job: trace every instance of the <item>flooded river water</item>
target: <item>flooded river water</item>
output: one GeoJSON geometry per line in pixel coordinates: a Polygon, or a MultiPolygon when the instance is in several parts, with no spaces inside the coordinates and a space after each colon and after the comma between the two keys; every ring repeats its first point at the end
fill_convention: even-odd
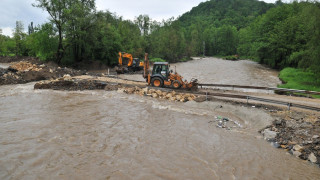
{"type": "MultiPolygon", "coordinates": [[[[33,90],[34,83],[22,85],[12,85],[0,86],[0,179],[175,179],[313,179],[318,179],[320,175],[320,168],[292,156],[283,150],[274,148],[258,134],[259,130],[272,122],[273,118],[265,112],[257,109],[230,105],[219,102],[205,102],[201,103],[191,102],[184,103],[170,102],[164,100],[125,94],[118,92],[96,91],[71,92],[47,90],[33,90]],[[211,123],[218,116],[227,117],[240,123],[241,127],[228,130],[219,128],[211,123]]],[[[236,61],[234,66],[229,64],[234,70],[219,70],[211,71],[209,60],[205,60],[197,68],[194,63],[199,60],[177,64],[177,72],[184,72],[183,76],[187,78],[196,75],[199,80],[207,80],[213,83],[231,83],[248,84],[257,82],[259,85],[272,86],[277,83],[275,72],[267,70],[254,63],[244,61],[244,65],[236,61]],[[241,68],[263,69],[250,72],[248,76],[241,68]],[[269,80],[263,81],[259,78],[265,71],[269,80]],[[230,77],[221,75],[226,71],[235,76],[230,77]],[[211,75],[205,78],[206,73],[211,75]]]]}
{"type": "Polygon", "coordinates": [[[278,79],[278,72],[269,68],[267,68],[255,62],[247,60],[233,61],[224,60],[216,58],[205,58],[201,59],[197,59],[184,63],[180,63],[174,64],[170,67],[174,70],[175,66],[178,73],[182,74],[183,77],[189,80],[193,78],[198,79],[200,83],[230,84],[239,85],[263,86],[270,87],[275,87],[282,82],[278,79]]]}
{"type": "Polygon", "coordinates": [[[320,175],[320,171],[317,167],[292,156],[282,150],[276,149],[261,138],[257,131],[268,124],[272,119],[267,113],[254,109],[212,102],[198,103],[193,102],[183,103],[177,103],[115,92],[97,91],[72,92],[45,90],[33,90],[32,84],[0,86],[0,179],[317,179],[320,175]],[[226,131],[208,123],[216,116],[222,116],[239,121],[243,127],[226,131]]]}

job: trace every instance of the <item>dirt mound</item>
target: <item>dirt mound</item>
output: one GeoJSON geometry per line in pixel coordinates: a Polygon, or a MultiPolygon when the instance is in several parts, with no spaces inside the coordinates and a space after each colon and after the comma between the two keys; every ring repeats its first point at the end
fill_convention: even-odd
{"type": "Polygon", "coordinates": [[[34,88],[37,89],[44,89],[63,90],[75,91],[80,90],[92,90],[103,89],[105,88],[107,84],[103,82],[88,80],[89,81],[83,80],[78,81],[76,80],[68,80],[61,78],[63,79],[46,82],[40,82],[35,84],[34,88]]]}
{"type": "Polygon", "coordinates": [[[45,80],[54,79],[62,77],[67,74],[71,76],[73,76],[82,75],[86,73],[84,71],[76,70],[68,68],[63,68],[56,66],[48,64],[38,64],[27,61],[22,61],[14,63],[7,69],[1,69],[0,72],[0,85],[11,84],[17,84],[26,83],[34,81],[45,80]]]}
{"type": "Polygon", "coordinates": [[[15,63],[8,68],[9,70],[14,71],[39,71],[43,69],[39,67],[35,64],[33,64],[27,61],[20,61],[22,62],[15,63]]]}

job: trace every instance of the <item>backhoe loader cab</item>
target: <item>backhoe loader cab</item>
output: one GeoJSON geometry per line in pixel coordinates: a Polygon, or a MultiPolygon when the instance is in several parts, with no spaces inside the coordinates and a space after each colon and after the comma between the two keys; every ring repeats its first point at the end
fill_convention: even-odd
{"type": "Polygon", "coordinates": [[[161,79],[167,80],[169,75],[169,66],[168,62],[155,62],[153,68],[152,73],[152,77],[158,77],[156,76],[163,78],[161,79]]]}

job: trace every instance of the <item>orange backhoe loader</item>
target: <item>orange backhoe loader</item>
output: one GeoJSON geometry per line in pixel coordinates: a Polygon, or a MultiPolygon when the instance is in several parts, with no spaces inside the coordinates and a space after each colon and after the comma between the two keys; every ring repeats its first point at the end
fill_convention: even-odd
{"type": "Polygon", "coordinates": [[[133,72],[140,71],[143,69],[144,65],[144,63],[137,58],[133,58],[131,54],[123,52],[119,52],[119,56],[118,60],[119,66],[116,70],[116,72],[120,74],[126,73],[130,72],[129,73],[133,72]]]}
{"type": "Polygon", "coordinates": [[[145,57],[143,78],[144,77],[148,83],[148,85],[151,85],[157,87],[170,87],[176,89],[182,88],[183,89],[197,89],[197,79],[193,79],[189,82],[185,81],[183,81],[183,77],[176,72],[174,74],[172,70],[168,71],[170,66],[168,62],[156,62],[153,64],[153,68],[151,74],[149,68],[149,63],[148,54],[146,53],[145,57]]]}

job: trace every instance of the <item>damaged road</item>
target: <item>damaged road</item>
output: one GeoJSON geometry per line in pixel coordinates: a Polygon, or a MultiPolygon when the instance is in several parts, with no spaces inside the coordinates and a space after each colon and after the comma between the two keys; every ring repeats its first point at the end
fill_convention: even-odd
{"type": "Polygon", "coordinates": [[[45,81],[39,82],[34,85],[34,89],[42,89],[65,90],[71,91],[84,90],[98,90],[115,91],[122,92],[128,94],[135,94],[143,96],[149,96],[153,98],[168,99],[166,100],[184,102],[196,100],[197,96],[189,93],[178,93],[172,90],[164,90],[150,88],[145,86],[144,83],[137,82],[133,82],[129,84],[126,80],[104,77],[96,78],[92,76],[83,76],[73,77],[66,75],[63,77],[55,80],[45,81]]]}

